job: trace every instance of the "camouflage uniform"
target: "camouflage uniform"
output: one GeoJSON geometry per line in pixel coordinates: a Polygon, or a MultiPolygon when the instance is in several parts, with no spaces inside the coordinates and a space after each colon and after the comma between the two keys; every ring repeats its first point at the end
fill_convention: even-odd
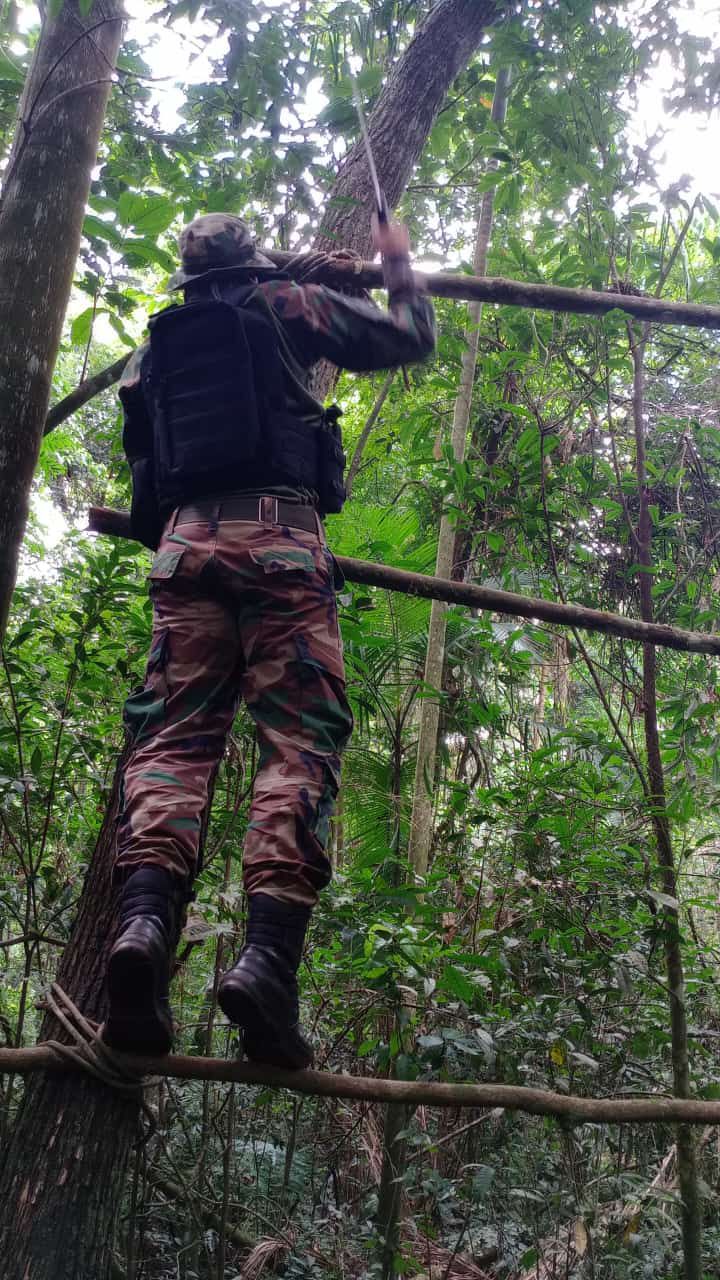
{"type": "MultiPolygon", "coordinates": [[[[126,703],[125,717],[134,747],[125,771],[116,868],[120,879],[141,866],[160,866],[187,882],[196,874],[203,811],[240,695],[256,723],[260,751],[244,854],[244,881],[250,895],[261,892],[290,903],[312,906],[331,873],[325,850],[339,779],[340,756],[353,726],[346,695],[335,599],[337,572],[318,516],[314,532],[292,526],[288,501],[308,514],[314,494],[268,487],[258,501],[258,519],[233,520],[223,516],[224,495],[201,495],[212,502],[205,518],[188,521],[183,510],[168,515],[150,575],[155,624],[145,683],[126,703]],[[273,496],[283,498],[284,523],[279,522],[273,496]]],[[[301,286],[283,279],[259,280],[252,303],[271,314],[280,335],[287,407],[295,414],[311,416],[319,410],[304,386],[308,369],[322,357],[351,370],[373,370],[418,360],[434,349],[434,318],[430,302],[417,289],[405,257],[386,265],[390,312],[317,285],[301,286]]],[[[190,294],[200,285],[228,301],[256,275],[268,274],[273,265],[254,250],[246,225],[225,215],[210,215],[187,228],[181,241],[183,268],[170,283],[190,294]]],[[[128,364],[120,386],[125,413],[124,442],[132,467],[151,465],[152,428],[140,386],[141,351],[128,364]]]]}

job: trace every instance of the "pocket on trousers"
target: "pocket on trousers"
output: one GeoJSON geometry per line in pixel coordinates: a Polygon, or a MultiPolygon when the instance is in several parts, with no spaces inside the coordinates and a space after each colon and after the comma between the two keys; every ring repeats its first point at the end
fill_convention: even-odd
{"type": "Polygon", "coordinates": [[[312,574],[316,572],[316,565],[311,551],[299,547],[297,548],[274,548],[250,550],[250,559],[267,575],[290,573],[312,574]]]}
{"type": "Polygon", "coordinates": [[[133,744],[141,743],[158,731],[165,724],[166,698],[155,689],[148,685],[140,687],[132,692],[126,701],[123,713],[123,722],[127,733],[133,744]]]}
{"type": "Polygon", "coordinates": [[[339,593],[346,584],[346,578],[337,560],[328,547],[324,547],[324,552],[330,576],[335,592],[339,593]]]}
{"type": "Polygon", "coordinates": [[[125,704],[123,715],[123,723],[132,743],[142,742],[155,733],[164,725],[166,716],[166,704],[169,691],[167,677],[167,670],[169,650],[169,634],[167,629],[154,633],[148,658],[145,684],[132,691],[125,704]]]}
{"type": "Polygon", "coordinates": [[[172,578],[175,574],[185,553],[186,547],[160,549],[156,554],[148,576],[151,581],[166,581],[172,578]]]}

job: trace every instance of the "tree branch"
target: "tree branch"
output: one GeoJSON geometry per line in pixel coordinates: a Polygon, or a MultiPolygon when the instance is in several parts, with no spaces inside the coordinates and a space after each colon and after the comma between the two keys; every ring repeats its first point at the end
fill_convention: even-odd
{"type": "MultiPolygon", "coordinates": [[[[620,310],[634,317],[660,323],[720,330],[720,306],[673,302],[637,296],[516,281],[500,277],[485,277],[448,273],[423,274],[417,271],[416,278],[432,295],[458,300],[475,301],[578,314],[601,315],[620,310]]],[[[95,395],[118,380],[130,353],[84,383],[51,410],[46,421],[45,434],[95,395]]],[[[383,288],[382,266],[366,262],[344,264],[333,261],[322,276],[322,282],[332,287],[383,288]]],[[[296,253],[262,250],[281,268],[299,259],[296,253]]]]}
{"type": "Polygon", "coordinates": [[[388,372],[368,418],[359,437],[350,463],[347,472],[345,482],[347,497],[350,498],[354,481],[362,461],[363,452],[384,405],[395,377],[396,370],[392,369],[388,372]]]}
{"type": "MultiPolygon", "coordinates": [[[[446,1083],[403,1081],[312,1071],[287,1071],[236,1060],[177,1055],[153,1058],[130,1055],[117,1055],[124,1065],[135,1069],[140,1077],[145,1075],[224,1082],[286,1089],[306,1095],[418,1106],[492,1108],[568,1118],[583,1123],[667,1123],[679,1121],[695,1125],[720,1125],[720,1102],[658,1096],[639,1098],[592,1098],[567,1095],[539,1089],[499,1084],[446,1083]]],[[[17,1049],[0,1048],[0,1074],[26,1074],[37,1071],[66,1072],[75,1068],[47,1045],[17,1049]]]]}
{"type": "Polygon", "coordinates": [[[126,352],[112,364],[78,385],[75,389],[50,409],[47,415],[43,432],[44,437],[61,423],[98,394],[118,381],[132,353],[126,352]]]}
{"type": "MultiPolygon", "coordinates": [[[[720,635],[689,631],[658,623],[645,623],[639,620],[574,604],[563,604],[541,598],[453,581],[346,557],[338,557],[339,566],[349,581],[473,608],[570,626],[687,652],[720,654],[720,635]]],[[[94,532],[131,539],[129,513],[100,507],[91,507],[89,511],[89,529],[94,532]]]]}
{"type": "MultiPolygon", "coordinates": [[[[677,324],[703,328],[720,329],[720,306],[668,301],[639,295],[581,289],[537,283],[527,283],[501,277],[476,276],[458,273],[417,273],[416,278],[433,295],[461,300],[486,302],[552,311],[599,315],[619,310],[639,319],[665,324],[677,324]]],[[[323,280],[324,284],[346,287],[350,283],[359,288],[383,288],[382,266],[368,262],[343,264],[334,260],[323,280]]],[[[296,254],[263,250],[281,268],[297,258],[296,254]]]]}

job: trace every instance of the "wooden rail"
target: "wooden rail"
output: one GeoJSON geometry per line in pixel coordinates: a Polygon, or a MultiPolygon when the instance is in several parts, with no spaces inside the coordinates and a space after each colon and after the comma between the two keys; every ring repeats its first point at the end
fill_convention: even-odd
{"type": "MultiPolygon", "coordinates": [[[[467,274],[443,272],[427,274],[416,272],[417,278],[431,294],[439,297],[577,314],[602,315],[617,310],[641,320],[657,323],[720,330],[720,306],[668,301],[639,295],[571,288],[540,283],[527,283],[501,277],[478,277],[467,274]]],[[[75,390],[51,408],[46,419],[45,430],[47,434],[96,395],[117,381],[129,356],[130,351],[99,373],[79,384],[75,390]]],[[[374,263],[332,260],[317,278],[331,287],[383,288],[382,268],[374,263]]],[[[280,268],[302,260],[302,255],[270,250],[267,254],[280,268]]]]}
{"type": "MultiPolygon", "coordinates": [[[[627,639],[682,651],[720,655],[720,635],[685,630],[660,623],[646,623],[637,619],[573,604],[567,604],[505,591],[463,583],[345,557],[338,557],[338,564],[349,581],[473,608],[614,635],[627,639]]],[[[91,506],[89,513],[89,528],[94,532],[131,539],[129,512],[91,506]]]]}
{"type": "MultiPolygon", "coordinates": [[[[292,1072],[235,1060],[176,1055],[157,1058],[115,1054],[119,1062],[143,1076],[202,1080],[280,1088],[307,1095],[381,1103],[486,1109],[497,1108],[597,1124],[639,1122],[707,1124],[720,1125],[720,1101],[690,1100],[668,1097],[598,1098],[582,1097],[525,1087],[499,1084],[447,1083],[390,1080],[310,1070],[292,1072]]],[[[39,1070],[62,1071],[77,1069],[48,1045],[16,1049],[0,1048],[0,1074],[25,1074],[39,1070]]]]}

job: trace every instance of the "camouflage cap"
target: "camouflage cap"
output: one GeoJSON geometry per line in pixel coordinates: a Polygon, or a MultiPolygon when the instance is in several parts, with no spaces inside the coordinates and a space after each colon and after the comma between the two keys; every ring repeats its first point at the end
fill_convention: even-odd
{"type": "Polygon", "coordinates": [[[179,239],[182,266],[171,278],[168,287],[171,292],[214,272],[246,268],[277,269],[271,261],[256,249],[255,240],[247,223],[237,216],[227,213],[212,213],[197,217],[184,229],[179,239]]]}

